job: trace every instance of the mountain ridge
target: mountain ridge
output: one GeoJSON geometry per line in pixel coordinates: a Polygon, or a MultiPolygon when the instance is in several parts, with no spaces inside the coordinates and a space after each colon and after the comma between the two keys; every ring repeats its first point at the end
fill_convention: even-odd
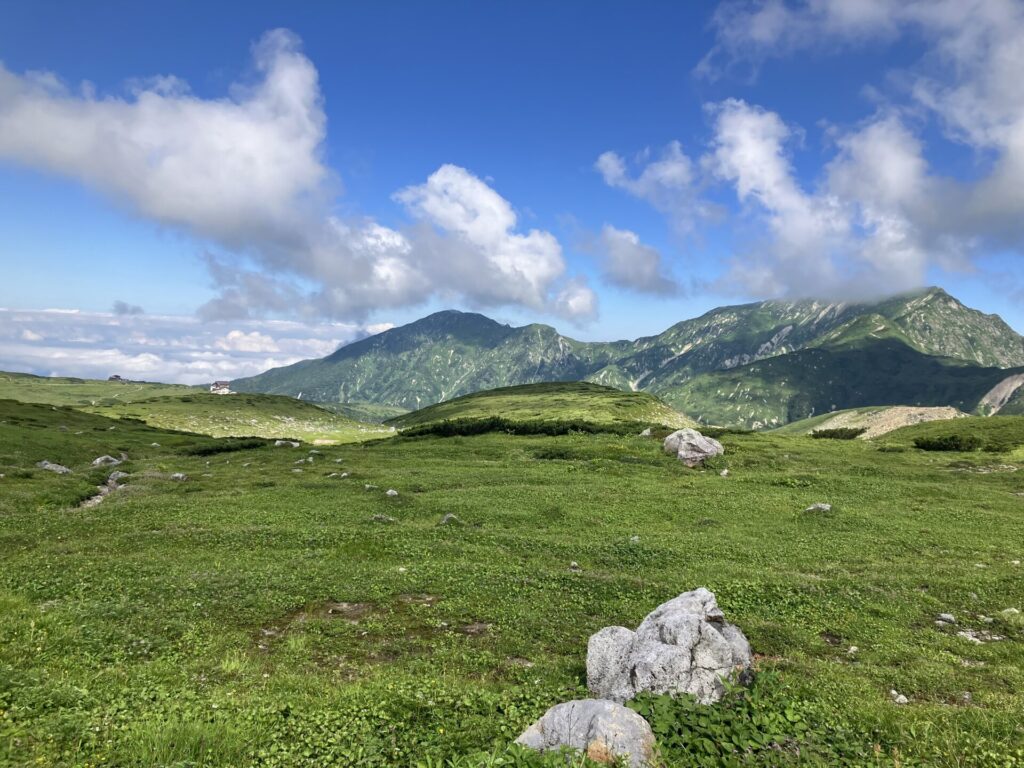
{"type": "MultiPolygon", "coordinates": [[[[628,391],[647,391],[696,418],[709,419],[706,412],[729,413],[709,402],[707,394],[695,399],[693,392],[706,392],[723,371],[748,372],[751,364],[813,349],[827,353],[809,365],[844,365],[869,358],[863,350],[873,348],[900,361],[900,367],[925,367],[944,376],[960,363],[980,369],[969,376],[953,376],[971,383],[951,389],[931,388],[935,396],[956,396],[957,403],[923,403],[961,407],[975,398],[975,388],[985,385],[985,393],[995,386],[996,371],[1024,365],[1024,339],[998,317],[969,308],[938,287],[871,302],[831,302],[811,299],[791,301],[773,300],[714,308],[694,319],[679,321],[659,334],[631,340],[583,342],[564,335],[550,325],[536,324],[513,327],[476,313],[445,310],[342,347],[323,359],[303,361],[231,383],[236,390],[290,395],[321,402],[367,401],[412,410],[484,389],[537,382],[584,380],[628,391]],[[924,364],[924,357],[946,360],[938,367],[924,364]],[[886,339],[899,347],[874,344],[886,339]]],[[[823,389],[801,408],[759,408],[734,423],[743,426],[776,426],[809,409],[829,406],[823,389]]],[[[788,396],[781,388],[787,376],[776,374],[762,399],[788,396]]],[[[865,389],[857,394],[858,400],[884,388],[881,374],[877,382],[861,378],[865,389]]],[[[786,359],[808,376],[806,356],[786,359]]]]}

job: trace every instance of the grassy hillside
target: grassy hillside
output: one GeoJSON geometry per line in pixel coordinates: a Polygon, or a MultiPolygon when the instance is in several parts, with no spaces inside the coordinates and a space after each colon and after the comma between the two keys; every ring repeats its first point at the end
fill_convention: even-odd
{"type": "Polygon", "coordinates": [[[955,360],[922,354],[896,338],[867,338],[833,347],[809,349],[766,359],[728,370],[702,374],[674,393],[661,395],[670,405],[707,423],[755,428],[774,427],[840,409],[888,405],[949,406],[969,413],[991,388],[1017,369],[982,368],[955,360]]]}
{"type": "Polygon", "coordinates": [[[978,461],[992,463],[994,455],[1005,454],[1013,460],[1024,460],[1024,416],[1006,415],[988,417],[976,416],[944,422],[935,422],[907,427],[890,433],[883,438],[882,442],[887,445],[908,447],[913,445],[914,440],[919,437],[940,437],[948,435],[975,435],[982,439],[983,449],[971,455],[978,461]]]}
{"type": "Polygon", "coordinates": [[[693,421],[646,393],[630,393],[585,382],[553,382],[500,388],[479,392],[434,405],[391,419],[386,423],[402,428],[447,420],[478,419],[498,416],[511,421],[582,421],[598,424],[640,424],[679,427],[693,425],[693,421]]]}
{"type": "Polygon", "coordinates": [[[145,382],[119,382],[59,377],[44,377],[21,373],[0,372],[0,399],[10,399],[28,402],[75,406],[96,406],[130,402],[160,396],[193,394],[204,391],[205,388],[145,382]]]}
{"type": "MultiPolygon", "coordinates": [[[[0,415],[0,765],[270,767],[431,765],[511,765],[504,752],[512,739],[550,705],[583,694],[586,638],[607,624],[633,626],[659,602],[700,585],[714,590],[728,618],[744,628],[758,656],[753,697],[705,709],[663,701],[653,722],[668,765],[1016,767],[1024,748],[1024,623],[1009,608],[1024,609],[1024,472],[963,470],[964,465],[1008,466],[1009,455],[890,452],[864,441],[820,441],[769,434],[724,435],[726,454],[705,471],[688,470],[646,438],[610,435],[393,439],[323,448],[321,452],[167,432],[77,411],[3,401],[0,415]],[[89,467],[93,456],[126,453],[127,486],[90,509],[75,507],[108,472],[89,467]],[[74,473],[60,476],[34,467],[42,458],[67,464],[74,473]],[[831,514],[802,512],[818,500],[834,504],[831,514]],[[940,611],[956,615],[954,628],[934,625],[940,611]],[[988,633],[979,645],[956,635],[966,631],[988,633]],[[437,525],[446,512],[458,515],[462,525],[437,525]],[[904,707],[891,702],[891,688],[910,698],[904,707]]],[[[1023,421],[999,417],[955,421],[959,429],[1018,429],[1023,421]]]]}
{"type": "Polygon", "coordinates": [[[316,402],[318,406],[347,417],[356,421],[367,423],[380,423],[408,412],[406,409],[398,407],[365,402],[350,402],[346,403],[326,402],[316,402]]]}
{"type": "Polygon", "coordinates": [[[286,397],[252,394],[218,395],[200,392],[194,394],[157,397],[124,404],[109,405],[82,409],[114,418],[133,418],[161,428],[188,431],[220,437],[253,435],[266,437],[345,442],[355,441],[388,434],[391,430],[378,425],[361,423],[306,402],[286,397]]]}
{"type": "Polygon", "coordinates": [[[840,429],[845,428],[864,429],[861,439],[871,439],[912,424],[934,421],[943,421],[964,417],[968,415],[951,407],[905,406],[876,406],[864,408],[835,411],[788,424],[775,430],[779,434],[805,435],[819,429],[840,429]]]}

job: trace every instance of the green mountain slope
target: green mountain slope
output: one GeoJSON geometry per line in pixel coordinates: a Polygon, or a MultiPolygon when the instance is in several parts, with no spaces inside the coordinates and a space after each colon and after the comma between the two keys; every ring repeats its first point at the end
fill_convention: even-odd
{"type": "Polygon", "coordinates": [[[61,406],[96,406],[130,402],[165,395],[185,395],[205,391],[204,387],[144,382],[97,380],[61,377],[45,377],[22,373],[0,372],[0,399],[7,399],[61,406]]]}
{"type": "Polygon", "coordinates": [[[552,382],[499,388],[470,394],[391,419],[387,423],[401,428],[454,419],[475,419],[499,416],[511,421],[579,420],[599,424],[645,423],[679,428],[695,424],[692,420],[674,410],[650,394],[627,392],[586,382],[552,382]]]}
{"type": "MultiPolygon", "coordinates": [[[[322,402],[368,402],[411,410],[485,389],[537,382],[585,380],[627,391],[647,391],[691,415],[734,425],[775,425],[807,415],[809,407],[851,407],[859,403],[840,399],[857,391],[866,396],[887,385],[884,370],[875,384],[865,379],[856,387],[825,392],[813,373],[840,350],[863,350],[851,359],[837,358],[836,365],[865,364],[864,351],[883,339],[899,346],[909,368],[932,356],[978,368],[1024,367],[1024,340],[997,317],[968,308],[940,289],[931,289],[874,303],[803,301],[770,301],[720,308],[675,325],[660,334],[631,341],[588,343],[570,339],[545,324],[511,328],[478,314],[445,311],[343,347],[324,359],[305,361],[231,383],[235,390],[281,394],[322,402]],[[752,364],[818,349],[824,353],[773,366],[773,382],[748,396],[765,401],[783,398],[767,407],[737,409],[734,402],[711,408],[712,394],[736,380],[729,370],[746,377],[752,364]]],[[[941,398],[941,386],[921,395],[912,385],[898,390],[910,398],[909,404],[941,398]]],[[[979,397],[970,388],[953,392],[957,401],[935,403],[948,406],[979,397]]],[[[888,397],[869,406],[895,402],[888,397]]],[[[911,381],[925,381],[927,376],[913,375],[911,381]]],[[[891,358],[896,347],[884,347],[891,358]]],[[[873,376],[870,363],[863,376],[873,376]]],[[[749,382],[757,390],[757,376],[749,382]]]]}

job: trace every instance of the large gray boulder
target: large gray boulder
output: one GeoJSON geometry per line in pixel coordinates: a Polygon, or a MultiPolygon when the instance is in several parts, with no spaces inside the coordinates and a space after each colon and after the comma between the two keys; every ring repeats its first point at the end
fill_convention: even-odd
{"type": "Polygon", "coordinates": [[[687,466],[692,468],[700,465],[707,459],[724,453],[724,449],[720,442],[703,435],[698,431],[690,428],[685,428],[672,433],[666,437],[663,443],[663,448],[666,452],[674,455],[687,466]]]}
{"type": "Polygon", "coordinates": [[[605,700],[585,699],[559,704],[549,709],[542,717],[519,736],[515,743],[543,752],[567,747],[584,752],[588,758],[598,763],[611,764],[623,759],[630,768],[643,768],[654,764],[654,737],[650,726],[642,716],[620,704],[605,700]]]}
{"type": "Polygon", "coordinates": [[[726,622],[713,594],[704,587],[681,595],[659,606],[647,616],[635,631],[622,627],[607,627],[592,635],[588,643],[587,666],[587,681],[590,692],[597,697],[624,702],[645,691],[661,694],[691,694],[704,704],[719,701],[724,693],[724,680],[735,672],[742,673],[750,668],[752,661],[751,647],[740,629],[726,622]]]}

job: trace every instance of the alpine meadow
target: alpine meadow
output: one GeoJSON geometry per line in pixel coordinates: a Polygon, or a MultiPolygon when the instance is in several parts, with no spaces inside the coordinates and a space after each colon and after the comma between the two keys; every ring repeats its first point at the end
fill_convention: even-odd
{"type": "Polygon", "coordinates": [[[1024,768],[1024,91],[1024,0],[710,0],[700,3],[383,2],[204,4],[73,4],[44,0],[6,5],[0,43],[0,768],[798,768],[1024,768]]]}

